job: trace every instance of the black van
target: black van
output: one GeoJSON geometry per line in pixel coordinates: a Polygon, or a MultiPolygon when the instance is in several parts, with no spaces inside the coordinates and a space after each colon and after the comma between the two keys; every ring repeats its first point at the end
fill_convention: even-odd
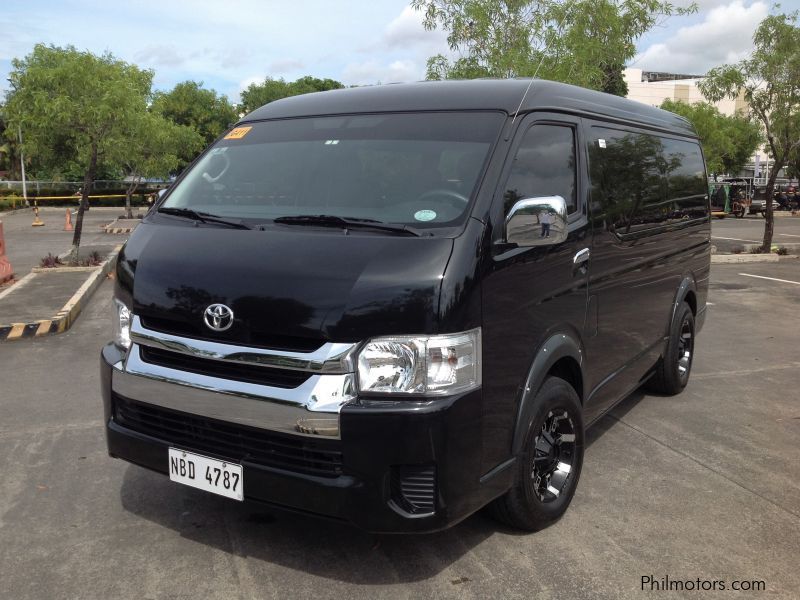
{"type": "Polygon", "coordinates": [[[496,516],[516,527],[535,531],[560,517],[572,499],[581,472],[586,428],[643,383],[662,395],[682,391],[691,371],[695,337],[704,320],[710,265],[710,222],[706,172],[700,145],[689,123],[676,115],[610,95],[540,80],[477,80],[376,86],[312,94],[275,101],[251,113],[203,154],[146,216],[119,255],[115,292],[115,340],[102,350],[102,387],[109,454],[167,475],[175,481],[238,500],[252,500],[344,520],[374,532],[423,532],[449,527],[491,502],[496,516]]]}

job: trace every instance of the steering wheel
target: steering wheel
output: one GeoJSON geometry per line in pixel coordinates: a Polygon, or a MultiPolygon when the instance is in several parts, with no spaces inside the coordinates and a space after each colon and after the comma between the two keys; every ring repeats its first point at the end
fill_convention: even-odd
{"type": "Polygon", "coordinates": [[[445,188],[436,189],[430,190],[420,195],[416,200],[418,202],[427,200],[432,197],[447,197],[451,204],[459,208],[461,208],[469,202],[469,198],[462,194],[454,190],[445,188]],[[455,202],[461,202],[461,206],[455,202]]]}
{"type": "Polygon", "coordinates": [[[211,184],[215,183],[226,173],[229,168],[231,163],[229,158],[226,152],[222,152],[211,155],[214,157],[220,157],[224,160],[224,165],[218,174],[219,175],[213,176],[209,175],[209,173],[204,171],[202,174],[204,180],[211,184]]]}

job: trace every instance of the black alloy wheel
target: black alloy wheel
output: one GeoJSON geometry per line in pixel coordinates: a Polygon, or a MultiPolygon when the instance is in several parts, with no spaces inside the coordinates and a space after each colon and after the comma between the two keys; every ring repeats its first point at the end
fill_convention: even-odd
{"type": "Polygon", "coordinates": [[[683,320],[680,331],[680,336],[678,341],[677,360],[677,370],[683,387],[688,381],[692,362],[694,347],[694,319],[687,316],[683,320]]]}
{"type": "Polygon", "coordinates": [[[534,439],[534,454],[531,475],[533,490],[540,500],[545,503],[554,501],[560,496],[567,486],[575,457],[576,450],[575,445],[576,437],[574,424],[567,411],[563,410],[556,413],[550,411],[542,425],[538,434],[534,439]]]}
{"type": "Polygon", "coordinates": [[[665,395],[675,395],[681,392],[687,384],[690,376],[694,353],[695,327],[695,317],[688,303],[684,302],[678,307],[670,328],[670,333],[665,352],[656,366],[654,375],[648,380],[645,387],[650,391],[665,395]]]}
{"type": "Polygon", "coordinates": [[[495,518],[515,528],[530,531],[543,529],[559,519],[566,511],[575,493],[582,468],[584,448],[584,427],[580,400],[574,388],[566,380],[551,376],[546,378],[535,397],[525,399],[531,405],[533,414],[528,417],[530,423],[522,451],[517,457],[515,482],[512,488],[492,503],[490,508],[495,518]]]}

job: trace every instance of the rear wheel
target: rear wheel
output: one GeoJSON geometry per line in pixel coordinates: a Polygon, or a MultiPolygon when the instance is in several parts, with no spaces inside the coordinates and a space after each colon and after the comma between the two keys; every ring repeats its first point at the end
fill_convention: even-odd
{"type": "Polygon", "coordinates": [[[687,384],[690,375],[694,352],[695,320],[689,303],[683,302],[677,312],[670,329],[670,334],[665,354],[659,361],[655,374],[646,384],[647,389],[654,392],[667,395],[675,395],[681,392],[687,384]]]}
{"type": "Polygon", "coordinates": [[[542,529],[559,519],[567,509],[574,495],[580,475],[583,460],[584,444],[584,429],[580,401],[575,391],[569,383],[557,377],[548,377],[534,399],[535,410],[526,439],[523,451],[518,461],[516,483],[506,494],[493,502],[491,509],[497,519],[513,527],[530,531],[542,529]]]}

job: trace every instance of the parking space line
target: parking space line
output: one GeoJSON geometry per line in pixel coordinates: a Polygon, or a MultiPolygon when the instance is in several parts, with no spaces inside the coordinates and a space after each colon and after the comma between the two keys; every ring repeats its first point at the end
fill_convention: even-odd
{"type": "Polygon", "coordinates": [[[792,237],[796,237],[800,238],[800,235],[794,234],[778,233],[777,235],[792,237]]]}
{"type": "Polygon", "coordinates": [[[743,273],[739,273],[740,276],[744,276],[762,279],[791,284],[800,285],[800,282],[796,281],[782,279],[763,276],[751,274],[743,273]]]}
{"type": "Polygon", "coordinates": [[[714,239],[728,240],[733,241],[737,241],[753,243],[760,243],[760,242],[756,240],[752,240],[736,238],[727,237],[715,236],[712,235],[711,238],[714,239]]]}

